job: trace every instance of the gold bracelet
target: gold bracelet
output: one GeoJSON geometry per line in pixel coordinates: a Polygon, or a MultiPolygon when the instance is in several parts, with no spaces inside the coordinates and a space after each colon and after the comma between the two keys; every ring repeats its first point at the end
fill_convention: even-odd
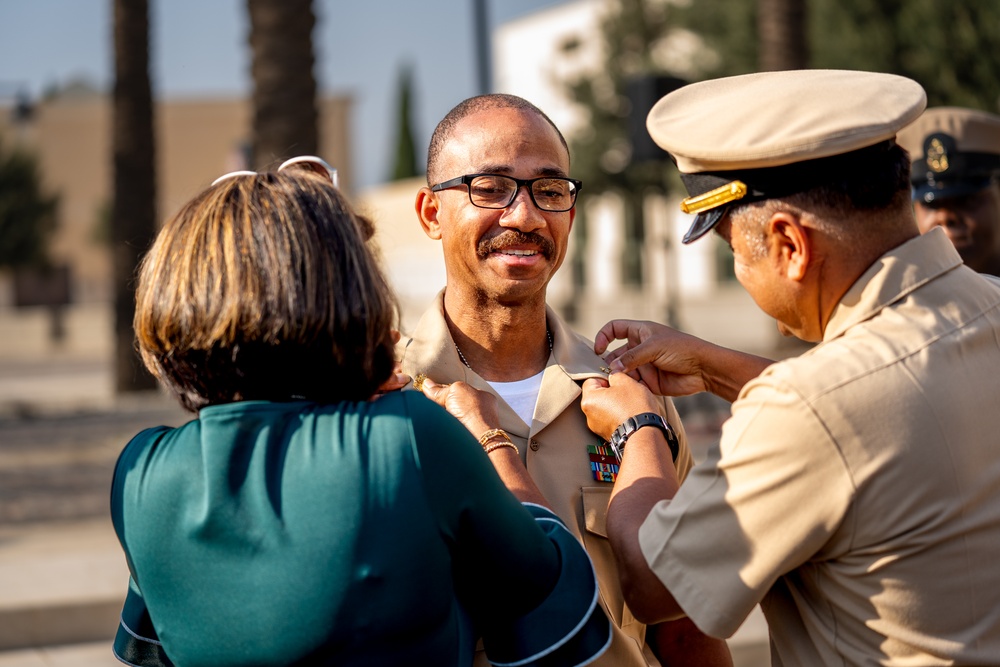
{"type": "Polygon", "coordinates": [[[495,428],[487,431],[480,436],[478,440],[481,445],[485,447],[487,442],[492,439],[498,437],[509,443],[512,442],[507,432],[499,428],[495,428]]]}
{"type": "Polygon", "coordinates": [[[484,446],[485,453],[489,454],[494,451],[499,449],[508,447],[514,450],[516,454],[520,454],[517,448],[510,440],[500,440],[502,441],[495,442],[488,445],[484,446]]]}

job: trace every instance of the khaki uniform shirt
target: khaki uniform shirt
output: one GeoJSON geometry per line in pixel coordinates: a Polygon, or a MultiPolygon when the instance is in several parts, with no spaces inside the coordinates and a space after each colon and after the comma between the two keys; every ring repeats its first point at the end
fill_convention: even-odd
{"type": "Polygon", "coordinates": [[[743,388],[723,429],[721,441],[704,464],[696,467],[674,499],[656,505],[640,529],[640,542],[647,561],[691,619],[708,634],[727,638],[759,601],[770,627],[773,665],[1000,665],[1000,282],[968,270],[944,234],[936,229],[885,254],[851,287],[834,310],[822,343],[802,356],[775,364],[743,388]]]}
{"type": "MultiPolygon", "coordinates": [[[[605,519],[612,483],[594,481],[586,446],[601,443],[600,438],[588,430],[585,417],[580,407],[581,385],[589,377],[607,377],[602,359],[593,352],[593,344],[575,333],[548,308],[547,319],[553,338],[553,350],[544,372],[532,422],[527,426],[498,395],[500,427],[507,431],[516,445],[529,473],[556,513],[583,543],[594,564],[599,584],[602,605],[612,621],[613,635],[611,647],[592,665],[622,667],[660,664],[644,643],[645,626],[634,619],[624,603],[614,559],[606,536],[605,519]]],[[[403,372],[413,376],[422,373],[436,382],[447,383],[461,380],[476,388],[497,395],[487,382],[461,362],[443,315],[443,290],[433,306],[423,315],[411,337],[402,337],[398,350],[403,372]]],[[[682,479],[691,467],[691,457],[686,437],[673,404],[665,399],[662,413],[676,430],[680,443],[677,467],[682,479]]],[[[477,664],[487,664],[481,651],[477,657],[477,664]]]]}

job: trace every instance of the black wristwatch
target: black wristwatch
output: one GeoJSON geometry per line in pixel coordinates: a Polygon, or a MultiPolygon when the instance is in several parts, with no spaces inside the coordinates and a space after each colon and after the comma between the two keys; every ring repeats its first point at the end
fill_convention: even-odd
{"type": "Polygon", "coordinates": [[[679,441],[673,429],[660,414],[653,412],[648,412],[631,417],[615,429],[611,437],[610,443],[620,461],[623,454],[626,442],[638,429],[647,426],[653,426],[659,428],[664,434],[672,454],[672,458],[675,463],[679,452],[679,441]]]}

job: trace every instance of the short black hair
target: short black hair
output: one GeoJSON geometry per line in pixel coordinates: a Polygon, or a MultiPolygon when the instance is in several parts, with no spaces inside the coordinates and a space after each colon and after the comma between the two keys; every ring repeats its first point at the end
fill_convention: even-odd
{"type": "MultiPolygon", "coordinates": [[[[768,172],[768,180],[777,183],[773,197],[794,203],[824,208],[830,211],[845,214],[856,211],[878,211],[897,205],[901,192],[908,200],[910,189],[910,159],[906,151],[892,140],[842,154],[812,161],[759,171],[768,172]],[[779,171],[792,173],[796,167],[801,168],[798,177],[804,185],[792,188],[787,194],[780,193],[781,181],[779,171]]],[[[751,203],[751,200],[734,202],[732,210],[751,203]]],[[[772,198],[764,196],[757,200],[772,198]]]]}
{"type": "Polygon", "coordinates": [[[563,135],[550,118],[536,106],[521,97],[509,94],[496,93],[471,97],[459,103],[438,123],[432,135],[428,149],[426,174],[428,185],[432,185],[438,178],[438,164],[444,145],[450,137],[455,126],[462,120],[471,114],[494,109],[513,109],[536,114],[550,125],[555,131],[565,149],[569,154],[569,146],[563,135]]]}

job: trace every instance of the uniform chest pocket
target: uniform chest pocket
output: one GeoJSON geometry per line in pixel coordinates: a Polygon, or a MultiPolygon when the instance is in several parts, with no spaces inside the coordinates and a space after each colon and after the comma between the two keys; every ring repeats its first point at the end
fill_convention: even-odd
{"type": "Polygon", "coordinates": [[[584,547],[590,556],[594,566],[598,580],[600,593],[606,609],[617,627],[621,628],[641,644],[643,640],[645,626],[638,622],[624,604],[624,599],[620,586],[615,559],[607,537],[606,519],[611,490],[610,486],[582,487],[581,491],[585,530],[583,534],[584,547]]]}
{"type": "Polygon", "coordinates": [[[611,491],[611,487],[583,487],[581,491],[585,525],[587,532],[607,538],[606,517],[611,491]]]}

